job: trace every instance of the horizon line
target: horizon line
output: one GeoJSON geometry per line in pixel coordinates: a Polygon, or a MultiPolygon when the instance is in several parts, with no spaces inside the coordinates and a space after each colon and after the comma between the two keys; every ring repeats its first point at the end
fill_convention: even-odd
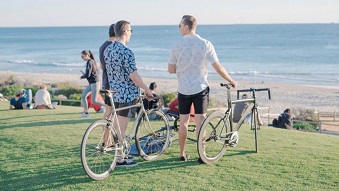
{"type": "MultiPolygon", "coordinates": [[[[238,23],[220,24],[199,24],[198,26],[220,25],[296,25],[321,24],[339,24],[339,23],[331,22],[316,22],[314,23],[238,23]]],[[[56,25],[54,26],[0,26],[0,28],[35,28],[52,27],[106,27],[106,25],[56,25]]],[[[154,24],[156,25],[131,25],[134,26],[174,26],[178,24],[170,24],[160,25],[154,24]]],[[[107,26],[109,26],[108,24],[107,26]]]]}

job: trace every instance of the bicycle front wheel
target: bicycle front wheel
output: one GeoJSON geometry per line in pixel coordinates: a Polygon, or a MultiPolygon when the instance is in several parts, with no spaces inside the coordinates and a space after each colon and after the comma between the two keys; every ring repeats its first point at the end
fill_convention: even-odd
{"type": "Polygon", "coordinates": [[[198,141],[197,145],[198,149],[198,153],[202,161],[207,164],[211,163],[216,162],[223,156],[227,148],[227,143],[229,139],[230,135],[230,122],[227,115],[221,111],[215,111],[206,118],[203,123],[200,129],[198,136],[198,141]]]}
{"type": "Polygon", "coordinates": [[[141,157],[146,160],[154,160],[161,156],[169,145],[170,143],[170,129],[169,125],[168,120],[164,113],[158,110],[148,110],[147,113],[148,118],[144,115],[139,119],[135,137],[136,146],[141,157]]]}
{"type": "Polygon", "coordinates": [[[81,147],[81,159],[82,165],[85,171],[89,177],[95,180],[100,180],[106,178],[112,172],[116,165],[117,155],[116,149],[118,144],[117,143],[117,137],[115,132],[110,130],[110,123],[105,120],[100,120],[91,124],[86,131],[83,137],[81,147]]]}

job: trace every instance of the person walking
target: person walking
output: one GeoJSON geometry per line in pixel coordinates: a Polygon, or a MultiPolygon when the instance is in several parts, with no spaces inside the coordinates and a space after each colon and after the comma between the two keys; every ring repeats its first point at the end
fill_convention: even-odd
{"type": "MultiPolygon", "coordinates": [[[[104,57],[104,52],[108,45],[112,44],[112,43],[116,38],[116,36],[114,30],[114,25],[116,24],[112,24],[109,28],[109,39],[104,42],[99,49],[99,56],[101,69],[103,70],[102,75],[102,89],[110,89],[110,87],[108,81],[107,73],[106,68],[106,63],[104,57]]],[[[111,113],[112,109],[111,103],[107,94],[104,99],[105,105],[105,111],[103,117],[103,119],[106,119],[109,114],[111,113]]]]}
{"type": "MultiPolygon", "coordinates": [[[[117,91],[113,95],[114,107],[119,108],[127,106],[134,105],[139,97],[140,93],[140,88],[145,89],[145,95],[152,98],[152,93],[145,83],[144,83],[137,70],[134,54],[132,50],[126,46],[130,39],[133,31],[130,26],[130,22],[124,20],[120,20],[115,24],[114,29],[116,36],[116,40],[109,45],[107,47],[104,52],[104,59],[106,63],[106,67],[108,80],[110,89],[117,91]]],[[[131,117],[135,115],[136,107],[124,110],[122,110],[117,112],[119,125],[121,129],[121,136],[124,137],[129,122],[131,117]]],[[[127,156],[118,158],[117,167],[130,167],[135,166],[138,164],[127,156]]]]}
{"type": "Polygon", "coordinates": [[[92,97],[92,103],[103,106],[105,106],[104,102],[101,102],[97,101],[97,97],[99,90],[100,81],[99,76],[99,71],[96,63],[94,57],[93,53],[89,50],[83,50],[81,53],[81,57],[85,62],[86,60],[86,71],[84,72],[80,71],[84,74],[79,78],[82,79],[87,79],[89,85],[83,90],[81,98],[81,101],[84,109],[82,115],[81,113],[81,117],[85,118],[86,117],[91,117],[88,113],[88,103],[86,98],[91,91],[92,97]]]}
{"type": "MultiPolygon", "coordinates": [[[[212,43],[196,34],[197,22],[193,16],[188,15],[184,15],[181,20],[179,26],[179,31],[182,36],[182,38],[171,47],[168,64],[168,72],[171,74],[176,74],[178,79],[178,96],[180,119],[179,138],[180,160],[185,162],[190,158],[189,154],[185,152],[185,148],[188,130],[189,116],[191,104],[193,103],[195,111],[195,121],[197,129],[197,137],[201,125],[206,116],[208,106],[209,94],[209,87],[207,77],[208,72],[207,69],[209,63],[217,73],[217,74],[230,83],[233,87],[237,87],[237,82],[233,80],[224,67],[220,63],[212,43]]],[[[197,162],[201,162],[200,157],[197,162]]]]}

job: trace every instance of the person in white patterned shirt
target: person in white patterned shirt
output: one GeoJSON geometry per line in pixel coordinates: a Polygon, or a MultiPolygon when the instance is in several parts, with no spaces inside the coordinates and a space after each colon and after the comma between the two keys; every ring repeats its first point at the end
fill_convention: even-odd
{"type": "Polygon", "coordinates": [[[220,63],[212,43],[196,34],[197,20],[192,16],[188,15],[184,15],[179,25],[179,30],[182,38],[172,46],[169,57],[168,68],[169,73],[177,75],[178,81],[178,95],[180,119],[179,136],[180,158],[181,161],[187,161],[189,158],[189,154],[185,152],[185,148],[187,136],[190,109],[192,102],[195,109],[195,120],[198,134],[201,125],[206,116],[209,94],[209,88],[207,78],[207,67],[209,63],[217,73],[217,74],[230,83],[233,87],[237,87],[237,82],[233,80],[224,67],[220,63]]]}

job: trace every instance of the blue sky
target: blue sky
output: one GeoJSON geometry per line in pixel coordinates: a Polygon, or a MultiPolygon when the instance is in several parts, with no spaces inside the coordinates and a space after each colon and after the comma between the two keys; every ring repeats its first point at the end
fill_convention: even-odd
{"type": "Polygon", "coordinates": [[[208,0],[127,0],[123,1],[109,0],[11,0],[1,0],[0,5],[1,9],[0,14],[0,27],[31,26],[106,26],[119,20],[125,20],[130,21],[132,25],[167,25],[178,24],[181,17],[185,14],[189,14],[194,16],[198,19],[198,24],[244,24],[267,23],[339,23],[339,0],[208,0]]]}

